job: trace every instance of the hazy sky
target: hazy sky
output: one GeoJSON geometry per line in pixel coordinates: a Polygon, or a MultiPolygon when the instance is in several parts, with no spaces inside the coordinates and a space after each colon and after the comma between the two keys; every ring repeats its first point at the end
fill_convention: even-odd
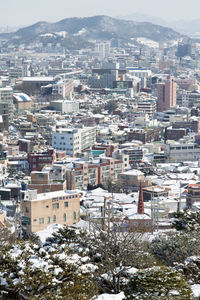
{"type": "Polygon", "coordinates": [[[97,15],[101,14],[113,16],[124,15],[132,13],[143,13],[155,16],[158,16],[167,20],[184,19],[193,19],[200,18],[200,0],[1,0],[0,5],[0,26],[15,26],[32,24],[38,21],[56,21],[68,17],[76,17],[97,15]]]}

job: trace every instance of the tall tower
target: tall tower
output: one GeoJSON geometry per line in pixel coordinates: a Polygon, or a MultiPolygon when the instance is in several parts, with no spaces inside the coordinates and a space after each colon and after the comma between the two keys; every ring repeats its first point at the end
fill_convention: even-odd
{"type": "Polygon", "coordinates": [[[169,76],[165,82],[163,83],[159,83],[157,87],[158,91],[158,104],[157,111],[160,112],[167,110],[171,107],[175,106],[176,104],[176,84],[174,81],[174,79],[169,76]]]}
{"type": "Polygon", "coordinates": [[[143,195],[142,182],[140,182],[140,188],[139,193],[138,206],[137,213],[140,214],[144,214],[144,206],[143,195]]]}

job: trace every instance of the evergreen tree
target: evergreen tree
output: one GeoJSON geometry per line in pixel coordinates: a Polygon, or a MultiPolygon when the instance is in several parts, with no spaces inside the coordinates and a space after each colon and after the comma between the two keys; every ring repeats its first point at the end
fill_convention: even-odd
{"type": "Polygon", "coordinates": [[[173,219],[172,227],[178,230],[179,231],[187,230],[188,231],[192,231],[198,229],[199,229],[200,223],[200,212],[198,211],[193,211],[188,209],[183,212],[179,212],[173,213],[174,221],[173,219]]]}
{"type": "Polygon", "coordinates": [[[193,231],[192,232],[188,232],[178,233],[170,236],[162,237],[157,238],[152,241],[150,248],[151,253],[160,261],[165,265],[169,266],[173,266],[175,262],[176,263],[183,263],[187,257],[191,256],[192,255],[198,255],[200,250],[200,243],[199,232],[193,231]]]}
{"type": "Polygon", "coordinates": [[[2,247],[0,255],[0,294],[3,299],[35,299],[39,298],[43,300],[53,299],[84,300],[93,299],[97,294],[97,287],[95,283],[94,275],[96,268],[91,262],[88,256],[83,254],[82,250],[74,252],[73,249],[64,243],[47,243],[44,245],[39,245],[28,241],[26,242],[17,242],[14,246],[9,245],[2,247]]]}
{"type": "Polygon", "coordinates": [[[159,300],[163,299],[168,300],[166,299],[173,300],[187,300],[194,299],[191,289],[181,274],[176,271],[172,268],[166,267],[155,267],[148,269],[139,271],[132,276],[127,287],[124,292],[125,296],[124,300],[131,300],[135,299],[140,300],[159,300]]]}

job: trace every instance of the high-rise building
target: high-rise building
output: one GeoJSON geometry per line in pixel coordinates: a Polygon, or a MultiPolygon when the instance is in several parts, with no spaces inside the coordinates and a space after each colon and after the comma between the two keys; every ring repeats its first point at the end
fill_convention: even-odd
{"type": "Polygon", "coordinates": [[[2,115],[4,128],[6,130],[8,130],[11,120],[12,122],[13,116],[13,89],[10,87],[6,87],[4,88],[0,88],[0,115],[2,115]]]}
{"type": "Polygon", "coordinates": [[[167,110],[172,107],[176,105],[176,84],[174,80],[174,79],[169,76],[165,82],[161,83],[159,83],[157,88],[158,90],[158,103],[157,110],[160,112],[167,110]]]}

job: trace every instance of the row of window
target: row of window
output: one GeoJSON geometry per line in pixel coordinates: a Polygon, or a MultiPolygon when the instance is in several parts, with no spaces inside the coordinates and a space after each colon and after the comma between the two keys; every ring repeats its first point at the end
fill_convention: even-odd
{"type": "Polygon", "coordinates": [[[181,150],[194,149],[194,146],[184,146],[180,147],[181,146],[177,147],[170,147],[170,150],[181,150]]]}
{"type": "MultiPolygon", "coordinates": [[[[54,203],[52,206],[53,209],[59,209],[59,203],[54,203]]],[[[64,207],[68,207],[68,202],[64,202],[64,207]]]]}
{"type": "MultiPolygon", "coordinates": [[[[44,224],[45,222],[44,218],[39,218],[39,224],[44,224]]],[[[65,212],[63,215],[63,222],[66,222],[67,220],[67,216],[65,212]]],[[[73,215],[73,220],[76,220],[77,216],[76,212],[74,210],[73,215]]],[[[50,216],[48,216],[46,222],[48,224],[52,223],[51,222],[51,220],[50,216]]],[[[56,221],[56,215],[53,215],[52,222],[55,223],[56,221]]],[[[35,218],[34,221],[37,221],[35,218]]]]}
{"type": "Polygon", "coordinates": [[[78,194],[74,195],[68,196],[65,196],[52,198],[52,202],[58,201],[61,200],[66,200],[76,198],[78,198],[78,194]]]}

